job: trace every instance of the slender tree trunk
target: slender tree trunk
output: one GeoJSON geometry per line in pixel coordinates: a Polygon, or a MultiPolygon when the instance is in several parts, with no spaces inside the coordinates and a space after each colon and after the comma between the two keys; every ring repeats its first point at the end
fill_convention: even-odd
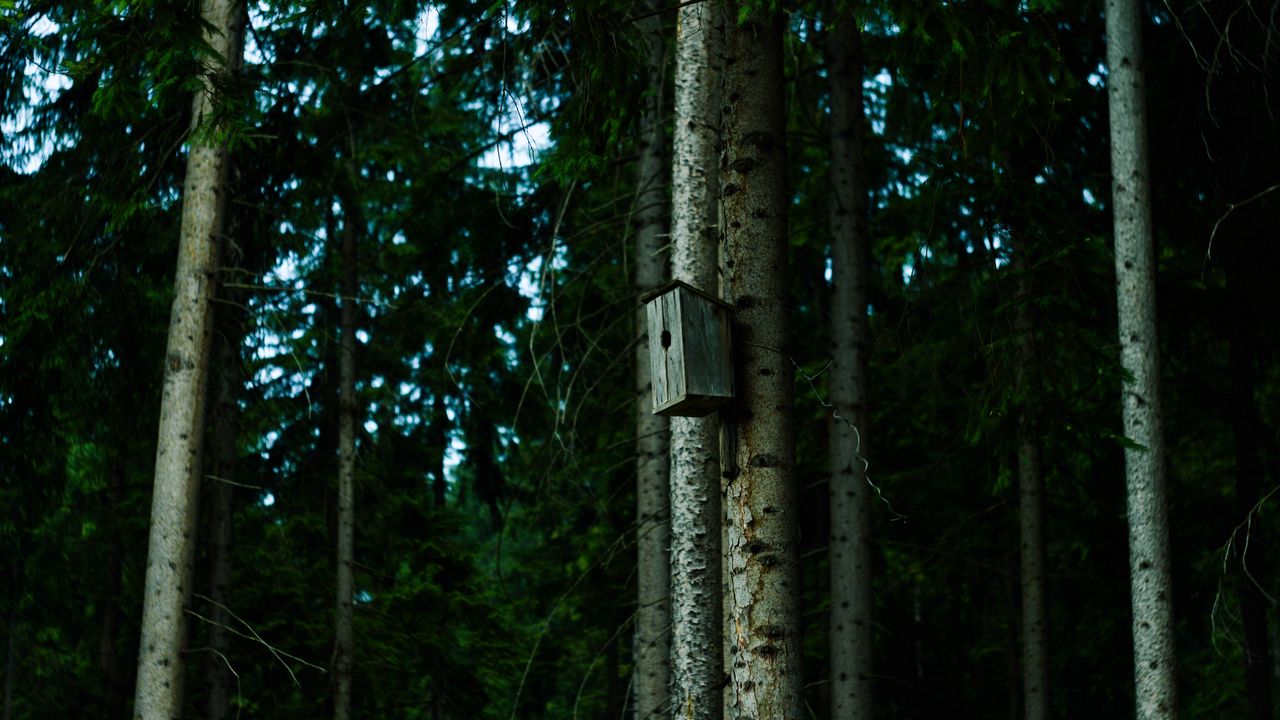
{"type": "Polygon", "coordinates": [[[1046,578],[1047,557],[1044,535],[1044,484],[1042,454],[1033,404],[1025,401],[1031,394],[1035,375],[1036,355],[1030,306],[1032,296],[1031,265],[1026,240],[1015,233],[1013,239],[1013,259],[1011,265],[1017,284],[1014,329],[1017,336],[1018,360],[1015,382],[1018,396],[1025,399],[1019,412],[1017,444],[1019,502],[1023,703],[1025,720],[1049,720],[1049,683],[1046,578]]]}
{"type": "MultiPolygon", "coordinates": [[[[701,418],[675,417],[671,419],[670,489],[672,534],[671,569],[672,607],[673,717],[689,720],[709,720],[722,718],[723,688],[721,609],[719,425],[715,416],[701,418]]],[[[723,22],[718,2],[706,2],[680,8],[677,23],[672,199],[673,277],[712,294],[718,294],[718,148],[720,76],[723,22]]]]}
{"type": "Polygon", "coordinates": [[[1248,264],[1253,260],[1233,247],[1228,258],[1228,274],[1231,384],[1230,399],[1235,451],[1237,516],[1243,522],[1247,517],[1255,521],[1246,524],[1249,536],[1241,545],[1242,576],[1240,582],[1241,605],[1244,635],[1245,675],[1250,720],[1270,720],[1273,716],[1272,703],[1270,650],[1266,615],[1268,604],[1262,590],[1268,577],[1262,523],[1256,521],[1255,508],[1261,497],[1263,468],[1259,450],[1259,421],[1254,402],[1256,339],[1256,319],[1245,311],[1256,306],[1249,290],[1257,285],[1250,283],[1248,264]]]}
{"type": "MultiPolygon", "coordinates": [[[[621,662],[620,641],[614,641],[607,644],[605,661],[606,669],[606,692],[605,717],[612,718],[623,718],[627,700],[626,691],[623,686],[620,668],[621,662]]],[[[619,616],[618,623],[627,623],[629,618],[619,616]]],[[[615,613],[615,616],[620,615],[625,616],[625,613],[615,613]]]]}
{"type": "MultiPolygon", "coordinates": [[[[3,707],[3,720],[13,720],[13,702],[14,680],[16,669],[15,637],[17,626],[16,597],[16,591],[11,590],[13,601],[9,610],[7,624],[6,653],[3,707]]],[[[16,587],[17,575],[16,571],[13,575],[16,587]]]]}
{"type": "Polygon", "coordinates": [[[731,696],[726,714],[734,718],[803,718],[799,598],[798,521],[794,482],[795,446],[793,368],[788,354],[787,231],[787,189],[781,13],[748,6],[728,4],[729,26],[723,95],[725,147],[720,166],[726,274],[726,298],[735,310],[736,399],[730,452],[722,459],[727,466],[725,496],[730,607],[731,696]]]}
{"type": "Polygon", "coordinates": [[[351,198],[344,203],[345,216],[340,248],[341,286],[339,357],[338,504],[334,678],[335,676],[334,720],[348,720],[351,716],[353,663],[354,539],[354,490],[356,423],[355,370],[357,281],[355,240],[359,215],[351,198]]]}
{"type": "Polygon", "coordinates": [[[924,623],[922,594],[920,588],[921,580],[912,580],[911,585],[913,658],[915,675],[914,682],[915,707],[919,709],[917,713],[919,717],[929,717],[933,715],[928,711],[931,704],[930,695],[926,686],[926,667],[928,663],[925,648],[925,638],[926,628],[924,623]]]}
{"type": "Polygon", "coordinates": [[[442,508],[446,505],[447,489],[447,483],[445,475],[445,462],[450,441],[446,427],[448,419],[444,393],[437,391],[433,399],[432,408],[432,438],[434,446],[432,453],[439,452],[438,461],[434,470],[436,475],[433,481],[432,488],[435,507],[442,508]]]}
{"type": "Polygon", "coordinates": [[[1273,680],[1280,681],[1280,628],[1276,628],[1271,631],[1270,641],[1271,645],[1272,671],[1272,676],[1273,680]]]}
{"type": "Polygon", "coordinates": [[[227,630],[230,619],[227,609],[228,591],[231,580],[231,559],[232,515],[238,434],[236,390],[240,380],[238,348],[240,337],[239,322],[221,323],[221,333],[217,343],[217,378],[212,411],[213,481],[210,486],[209,533],[209,610],[208,644],[210,651],[206,660],[206,713],[209,720],[228,720],[232,687],[228,654],[230,637],[227,630]]]}
{"type": "Polygon", "coordinates": [[[839,417],[829,428],[830,491],[830,576],[831,596],[829,621],[831,702],[833,720],[868,720],[872,717],[871,670],[873,640],[871,578],[870,493],[865,481],[869,334],[866,311],[869,252],[863,138],[861,33],[851,13],[839,14],[829,31],[827,54],[831,106],[829,226],[832,246],[832,323],[833,353],[830,380],[830,401],[839,417]]]}
{"type": "MultiPolygon", "coordinates": [[[[212,304],[225,197],[227,153],[223,146],[205,144],[197,134],[188,158],[174,295],[165,360],[138,665],[134,715],[137,720],[169,720],[183,716],[184,647],[186,640],[186,606],[190,598],[200,480],[206,381],[210,347],[212,304]]],[[[224,75],[234,69],[242,52],[239,23],[243,13],[235,0],[205,0],[202,5],[204,40],[212,50],[203,89],[195,95],[192,126],[202,125],[212,109],[213,75],[224,75]]]]}
{"type": "MultiPolygon", "coordinates": [[[[1014,376],[1015,395],[1018,399],[1016,437],[1017,474],[1019,495],[1021,630],[1021,679],[1023,715],[1027,720],[1048,720],[1050,703],[1047,610],[1047,554],[1044,527],[1045,501],[1040,419],[1037,414],[1041,399],[1036,392],[1039,374],[1032,310],[1034,297],[1032,242],[1024,232],[1024,219],[1031,216],[1016,201],[1002,203],[1003,220],[1009,228],[1011,256],[1010,268],[1015,284],[1013,328],[1017,357],[1014,376]]],[[[1024,150],[1010,156],[1007,164],[1016,187],[1031,188],[1035,172],[1024,150]]]]}
{"type": "Polygon", "coordinates": [[[1142,4],[1137,0],[1106,0],[1108,84],[1111,131],[1114,230],[1121,362],[1134,379],[1123,387],[1124,434],[1140,447],[1125,449],[1137,719],[1142,720],[1173,718],[1177,715],[1176,680],[1169,545],[1156,312],[1154,242],[1151,220],[1143,60],[1141,50],[1142,4]]]}
{"type": "Polygon", "coordinates": [[[121,717],[124,713],[127,693],[126,680],[120,666],[116,640],[120,611],[120,594],[122,590],[123,554],[122,531],[115,519],[122,513],[126,472],[123,463],[118,457],[112,469],[110,488],[108,494],[108,513],[113,519],[109,526],[110,539],[107,551],[106,584],[102,602],[102,623],[99,650],[99,665],[103,678],[105,713],[111,717],[121,717]]]}
{"type": "Polygon", "coordinates": [[[1021,689],[1022,674],[1020,660],[1020,624],[1021,610],[1019,598],[1018,561],[1011,552],[1006,557],[1006,583],[1005,594],[1007,603],[1006,658],[1006,667],[1008,698],[1008,716],[1010,720],[1023,720],[1023,701],[1021,689]]]}
{"type": "Polygon", "coordinates": [[[477,495],[488,506],[492,527],[496,530],[503,528],[504,520],[502,510],[505,491],[505,479],[496,461],[494,447],[495,449],[494,425],[486,415],[483,406],[473,404],[465,422],[469,451],[467,459],[471,466],[475,477],[477,495]]]}
{"type": "MultiPolygon", "coordinates": [[[[670,707],[670,625],[671,619],[669,481],[669,466],[666,418],[651,413],[651,377],[648,355],[647,321],[643,307],[638,307],[635,314],[637,344],[635,351],[636,415],[638,606],[636,617],[635,680],[636,719],[665,717],[670,707]]],[[[641,30],[648,45],[647,80],[648,91],[641,113],[636,208],[634,215],[636,251],[635,288],[640,294],[662,283],[665,266],[663,254],[665,224],[664,176],[665,142],[662,109],[665,52],[659,15],[653,15],[641,21],[641,30]]],[[[657,1],[649,3],[656,11],[657,1]]]]}

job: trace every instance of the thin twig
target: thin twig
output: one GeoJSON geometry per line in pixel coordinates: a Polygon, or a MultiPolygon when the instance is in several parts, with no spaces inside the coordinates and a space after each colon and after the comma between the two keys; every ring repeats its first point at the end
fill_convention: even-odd
{"type": "Polygon", "coordinates": [[[863,478],[867,485],[873,489],[879,498],[886,506],[891,514],[890,521],[905,521],[909,516],[896,512],[889,501],[884,495],[880,487],[872,481],[868,472],[869,463],[863,456],[861,452],[861,436],[859,431],[852,421],[839,413],[838,409],[824,399],[814,382],[818,377],[830,367],[833,361],[829,361],[821,370],[812,375],[808,374],[792,356],[775,348],[744,341],[745,344],[775,352],[787,358],[799,374],[806,380],[813,392],[816,399],[823,408],[830,410],[833,419],[843,423],[853,431],[855,436],[855,456],[863,466],[863,478]]]}
{"type": "Polygon", "coordinates": [[[639,610],[628,617],[605,642],[594,656],[583,677],[574,700],[573,713],[573,719],[577,720],[579,705],[588,681],[600,658],[612,644],[616,642],[618,638],[625,629],[631,625],[639,610]]]}
{"type": "Polygon", "coordinates": [[[1204,264],[1202,266],[1202,278],[1204,270],[1211,258],[1212,244],[1220,226],[1232,212],[1238,208],[1253,202],[1274,191],[1280,188],[1280,183],[1269,187],[1242,201],[1228,204],[1227,209],[1214,224],[1208,243],[1204,264]]]}
{"type": "MultiPolygon", "coordinates": [[[[236,671],[225,654],[210,646],[188,649],[190,653],[207,651],[212,653],[218,657],[226,666],[229,672],[235,677],[237,688],[236,696],[239,701],[243,699],[240,676],[236,671]]],[[[241,715],[243,703],[239,702],[237,706],[236,714],[237,720],[241,715]]],[[[226,629],[231,630],[224,625],[221,625],[226,629]]]]}
{"type": "Polygon", "coordinates": [[[251,635],[247,635],[229,626],[204,617],[191,610],[186,611],[199,619],[223,627],[223,628],[243,638],[255,641],[267,648],[285,668],[289,673],[296,686],[301,687],[300,683],[285,658],[293,660],[321,672],[328,672],[325,668],[279,649],[266,642],[252,626],[225,605],[199,593],[194,593],[195,597],[205,601],[225,611],[234,619],[245,627],[251,635]]]}
{"type": "Polygon", "coordinates": [[[264,490],[264,487],[237,482],[229,479],[216,476],[212,474],[206,474],[203,478],[238,487],[257,490],[264,490]]]}
{"type": "Polygon", "coordinates": [[[388,302],[354,296],[344,296],[340,294],[305,289],[241,283],[223,283],[222,287],[228,288],[250,290],[261,292],[273,292],[291,294],[298,293],[308,296],[323,297],[345,301],[349,300],[361,304],[376,306],[391,310],[398,309],[396,305],[388,302]]]}
{"type": "Polygon", "coordinates": [[[671,6],[660,8],[633,16],[629,16],[624,20],[627,22],[635,22],[639,20],[676,10],[705,1],[706,0],[683,0],[683,1],[671,6]]]}
{"type": "Polygon", "coordinates": [[[1246,514],[1245,519],[1234,527],[1222,549],[1222,569],[1218,582],[1218,588],[1211,606],[1210,618],[1212,631],[1211,635],[1213,645],[1217,650],[1218,628],[1217,614],[1224,593],[1223,588],[1228,571],[1229,562],[1236,537],[1241,530],[1245,530],[1245,545],[1241,555],[1241,563],[1244,574],[1248,579],[1274,606],[1277,602],[1256,580],[1247,568],[1246,559],[1247,550],[1252,528],[1252,518],[1266,501],[1280,489],[1279,486],[1271,490],[1254,504],[1246,514]]]}

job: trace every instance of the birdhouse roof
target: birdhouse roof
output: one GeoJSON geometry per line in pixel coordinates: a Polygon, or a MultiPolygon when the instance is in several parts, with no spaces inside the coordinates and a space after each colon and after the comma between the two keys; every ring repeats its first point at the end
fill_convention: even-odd
{"type": "Polygon", "coordinates": [[[672,280],[664,285],[644,293],[641,297],[642,304],[646,304],[658,297],[665,294],[678,287],[683,288],[711,302],[731,311],[734,308],[729,304],[707,292],[693,286],[685,281],[677,280],[672,280]]]}

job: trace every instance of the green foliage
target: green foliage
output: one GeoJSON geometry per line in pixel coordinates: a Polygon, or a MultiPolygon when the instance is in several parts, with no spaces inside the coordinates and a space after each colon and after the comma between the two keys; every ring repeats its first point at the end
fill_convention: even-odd
{"type": "MultiPolygon", "coordinates": [[[[233,370],[241,382],[230,607],[238,634],[224,655],[238,676],[232,706],[247,718],[323,717],[330,712],[336,403],[337,262],[332,243],[349,229],[358,239],[358,345],[357,716],[364,718],[622,717],[629,685],[634,553],[630,223],[636,107],[648,100],[638,2],[440,2],[310,3],[252,7],[248,62],[239,74],[213,82],[213,114],[190,135],[191,106],[208,53],[195,3],[73,3],[47,7],[0,0],[0,117],[31,119],[6,135],[0,182],[0,617],[17,653],[14,718],[127,717],[140,610],[154,442],[187,143],[226,145],[232,156],[218,314],[243,325],[233,370]],[[526,167],[494,160],[545,126],[551,138],[526,167]],[[71,86],[48,92],[30,62],[61,72],[71,86]],[[28,31],[42,13],[61,30],[40,37],[28,31]]],[[[1099,7],[1038,0],[1017,7],[1006,2],[855,4],[864,41],[867,181],[871,194],[871,425],[865,429],[875,524],[877,704],[883,717],[1001,717],[1017,661],[1016,458],[1019,416],[1034,415],[1047,471],[1052,671],[1057,716],[1131,716],[1122,449],[1118,401],[1125,375],[1117,360],[1104,91],[1090,82],[1104,51],[1099,7]],[[1030,315],[1037,358],[1024,385],[1016,317],[1030,315]],[[1014,269],[1015,236],[1031,261],[1014,269]]],[[[1229,38],[1244,61],[1202,66],[1191,47],[1213,47],[1226,19],[1181,12],[1149,27],[1153,160],[1181,676],[1189,716],[1243,716],[1239,546],[1224,547],[1240,523],[1232,407],[1233,312],[1257,316],[1253,387],[1265,491],[1274,487],[1280,419],[1279,339],[1264,310],[1275,306],[1274,195],[1222,212],[1275,182],[1274,51],[1261,28],[1235,25],[1229,38]],[[1245,258],[1248,306],[1235,306],[1224,263],[1245,258]]],[[[797,404],[808,700],[824,718],[827,500],[825,373],[829,321],[825,8],[792,7],[787,48],[792,308],[797,404]]],[[[189,714],[203,706],[208,622],[193,618],[189,714]]],[[[1252,517],[1257,538],[1277,532],[1274,498],[1252,517]]],[[[1248,566],[1273,597],[1277,581],[1263,564],[1248,566]]],[[[197,592],[205,596],[208,546],[199,556],[197,592]]],[[[672,36],[673,13],[655,15],[672,36]]]]}

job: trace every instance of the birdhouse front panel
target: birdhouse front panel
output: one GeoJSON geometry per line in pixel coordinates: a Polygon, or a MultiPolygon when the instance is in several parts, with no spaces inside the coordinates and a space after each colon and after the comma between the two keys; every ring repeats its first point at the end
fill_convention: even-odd
{"type": "Polygon", "coordinates": [[[647,308],[654,414],[697,417],[707,415],[728,404],[733,397],[727,310],[723,304],[684,283],[676,282],[650,295],[647,308]]]}

